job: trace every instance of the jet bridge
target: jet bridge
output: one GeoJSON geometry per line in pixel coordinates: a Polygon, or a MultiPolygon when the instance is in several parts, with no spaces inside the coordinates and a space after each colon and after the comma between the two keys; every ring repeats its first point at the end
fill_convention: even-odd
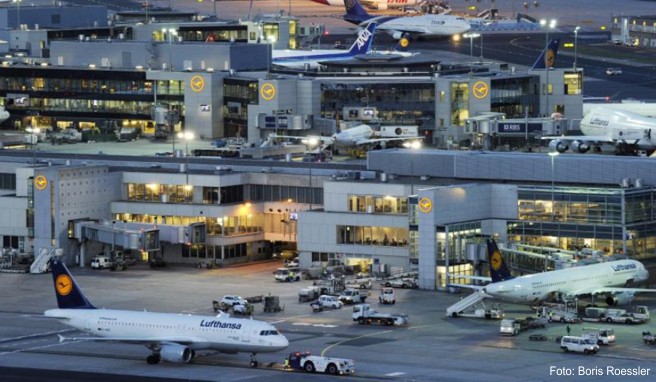
{"type": "Polygon", "coordinates": [[[85,266],[86,242],[96,242],[111,245],[113,250],[117,246],[125,250],[135,250],[149,253],[149,259],[151,254],[161,250],[160,241],[176,244],[188,244],[205,243],[206,229],[205,223],[193,223],[187,226],[157,224],[116,221],[100,221],[82,220],[71,222],[73,226],[72,237],[82,243],[80,255],[80,266],[85,266]]]}

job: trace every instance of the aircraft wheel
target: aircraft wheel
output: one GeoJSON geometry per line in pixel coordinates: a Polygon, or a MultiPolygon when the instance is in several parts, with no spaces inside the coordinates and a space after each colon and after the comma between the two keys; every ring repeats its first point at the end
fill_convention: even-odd
{"type": "Polygon", "coordinates": [[[158,364],[160,361],[160,356],[156,355],[153,354],[153,355],[148,356],[146,360],[148,364],[158,364]]]}

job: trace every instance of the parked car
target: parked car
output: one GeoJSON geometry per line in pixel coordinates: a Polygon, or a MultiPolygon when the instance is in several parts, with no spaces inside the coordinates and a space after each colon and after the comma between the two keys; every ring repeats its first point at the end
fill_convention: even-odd
{"type": "Polygon", "coordinates": [[[608,76],[612,76],[621,75],[622,73],[622,69],[620,68],[608,68],[606,69],[606,73],[608,76]]]}
{"type": "Polygon", "coordinates": [[[246,299],[243,298],[237,295],[225,295],[221,301],[221,305],[233,306],[238,305],[246,305],[247,303],[246,299]]]}
{"type": "Polygon", "coordinates": [[[415,279],[391,279],[386,281],[385,286],[387,287],[408,288],[417,288],[417,283],[415,279]]]}

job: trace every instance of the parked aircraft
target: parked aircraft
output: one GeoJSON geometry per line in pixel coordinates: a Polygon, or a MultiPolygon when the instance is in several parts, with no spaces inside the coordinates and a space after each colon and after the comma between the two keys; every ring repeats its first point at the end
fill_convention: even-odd
{"type": "Polygon", "coordinates": [[[359,33],[358,37],[348,51],[339,49],[313,50],[272,50],[272,63],[278,65],[290,67],[304,67],[308,65],[311,67],[316,66],[321,62],[349,59],[359,55],[365,54],[370,50],[373,40],[377,24],[376,22],[370,22],[366,28],[359,33]]]}
{"type": "Polygon", "coordinates": [[[397,137],[381,137],[379,132],[372,129],[369,125],[362,124],[341,131],[329,137],[317,136],[306,136],[302,137],[296,136],[270,135],[268,139],[300,139],[303,143],[319,152],[323,151],[331,145],[335,151],[344,151],[355,155],[364,152],[368,149],[379,146],[384,146],[392,142],[419,141],[423,138],[416,134],[416,126],[411,127],[407,126],[399,126],[393,129],[397,137]]]}
{"type": "Polygon", "coordinates": [[[560,40],[561,39],[556,38],[550,40],[548,44],[546,49],[543,50],[536,60],[531,69],[545,69],[548,65],[549,69],[554,67],[557,56],[560,40]]]}
{"type": "Polygon", "coordinates": [[[513,303],[535,304],[555,299],[566,300],[572,300],[581,296],[604,296],[606,301],[610,305],[619,305],[631,303],[635,293],[656,292],[656,289],[646,289],[629,287],[633,285],[648,280],[649,276],[648,272],[643,264],[635,260],[626,259],[533,274],[521,276],[513,278],[494,240],[490,239],[487,244],[491,279],[491,283],[485,286],[471,286],[497,299],[513,303]]]}
{"type": "Polygon", "coordinates": [[[471,28],[470,24],[462,17],[447,15],[441,15],[427,14],[416,16],[374,16],[367,13],[363,8],[358,0],[345,0],[346,15],[344,15],[344,20],[351,23],[361,26],[374,21],[378,23],[378,30],[384,31],[389,34],[395,39],[401,39],[405,33],[416,36],[430,37],[451,36],[469,31],[471,28]]]}
{"type": "Polygon", "coordinates": [[[206,316],[119,310],[97,309],[88,301],[64,264],[59,260],[52,260],[51,265],[56,296],[59,309],[46,310],[45,316],[57,319],[64,324],[86,332],[92,336],[75,338],[67,338],[60,336],[60,340],[68,340],[113,341],[144,345],[153,352],[147,358],[148,364],[157,364],[161,360],[177,363],[189,363],[197,350],[212,350],[233,354],[240,352],[251,353],[251,367],[257,367],[258,363],[254,358],[257,353],[278,351],[287,348],[289,343],[286,337],[282,335],[270,324],[258,320],[233,318],[224,313],[214,316],[206,316]]]}
{"type": "Polygon", "coordinates": [[[3,107],[0,106],[0,123],[1,123],[8,119],[10,116],[9,112],[3,107]]]}
{"type": "Polygon", "coordinates": [[[601,107],[597,107],[591,110],[580,122],[580,128],[584,135],[578,136],[545,137],[542,139],[550,139],[549,148],[561,153],[570,149],[575,152],[584,153],[594,148],[599,151],[601,145],[608,144],[615,146],[617,153],[622,155],[627,154],[634,154],[639,150],[644,150],[650,153],[656,151],[656,136],[652,137],[652,132],[656,132],[656,119],[645,117],[635,113],[601,107]]]}
{"type": "MultiPolygon", "coordinates": [[[[366,7],[373,9],[381,10],[385,10],[395,8],[404,8],[407,6],[420,5],[425,1],[421,0],[362,0],[361,3],[366,7]]],[[[326,5],[335,6],[339,6],[343,7],[345,4],[345,0],[311,0],[314,2],[326,5]]]]}

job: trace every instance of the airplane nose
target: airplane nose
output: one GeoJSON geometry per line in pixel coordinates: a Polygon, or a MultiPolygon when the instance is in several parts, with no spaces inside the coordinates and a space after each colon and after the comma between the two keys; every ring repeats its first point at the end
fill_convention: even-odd
{"type": "Polygon", "coordinates": [[[279,348],[282,349],[286,348],[289,346],[289,342],[287,338],[286,337],[281,335],[278,341],[277,340],[279,348]]]}

